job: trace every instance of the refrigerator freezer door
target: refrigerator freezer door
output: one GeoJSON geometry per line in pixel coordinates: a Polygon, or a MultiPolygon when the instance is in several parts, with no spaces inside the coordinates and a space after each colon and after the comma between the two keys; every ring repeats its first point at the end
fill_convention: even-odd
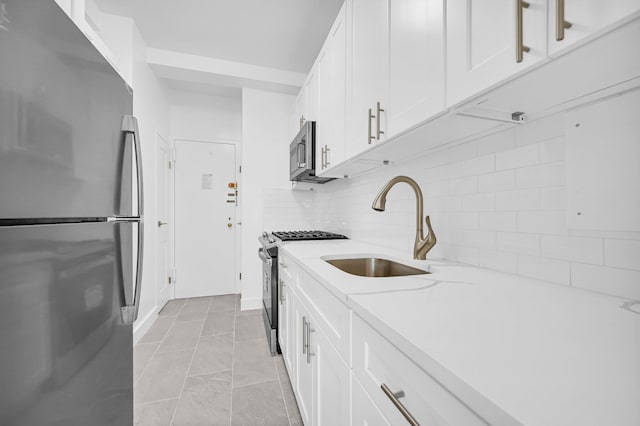
{"type": "Polygon", "coordinates": [[[137,225],[126,223],[87,223],[81,224],[50,225],[0,228],[0,375],[0,424],[9,426],[44,425],[124,425],[133,423],[132,325],[123,323],[121,315],[125,288],[129,293],[133,283],[131,240],[137,225]]]}
{"type": "Polygon", "coordinates": [[[131,174],[132,155],[130,144],[126,144],[122,124],[123,117],[132,113],[132,94],[125,83],[54,1],[28,0],[2,0],[3,16],[0,32],[0,200],[0,219],[33,218],[131,216],[131,174]]]}

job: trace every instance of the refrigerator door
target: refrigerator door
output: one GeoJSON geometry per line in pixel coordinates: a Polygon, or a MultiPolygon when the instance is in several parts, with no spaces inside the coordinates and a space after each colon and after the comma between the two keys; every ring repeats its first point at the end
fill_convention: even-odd
{"type": "Polygon", "coordinates": [[[132,216],[131,189],[132,147],[122,129],[123,117],[132,113],[131,90],[54,1],[30,0],[2,0],[0,19],[0,200],[0,219],[33,218],[132,216]]]}
{"type": "Polygon", "coordinates": [[[126,293],[133,287],[132,254],[131,244],[137,223],[95,223],[6,227],[0,229],[0,371],[0,424],[9,426],[46,425],[126,425],[133,423],[133,403],[132,326],[123,322],[121,312],[126,293]]]}

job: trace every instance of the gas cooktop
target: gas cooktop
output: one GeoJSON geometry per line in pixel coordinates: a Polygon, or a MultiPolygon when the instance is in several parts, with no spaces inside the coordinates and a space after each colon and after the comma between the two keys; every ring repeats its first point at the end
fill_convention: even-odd
{"type": "Polygon", "coordinates": [[[324,240],[345,239],[349,239],[345,235],[338,234],[322,231],[316,231],[282,231],[272,232],[273,235],[278,238],[282,241],[292,241],[315,240],[324,240]]]}

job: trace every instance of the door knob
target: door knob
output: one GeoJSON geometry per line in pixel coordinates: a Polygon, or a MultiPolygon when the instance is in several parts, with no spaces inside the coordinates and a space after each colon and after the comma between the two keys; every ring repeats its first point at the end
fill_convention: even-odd
{"type": "Polygon", "coordinates": [[[158,227],[164,226],[169,224],[168,223],[168,222],[158,221],[157,223],[158,227]]]}
{"type": "Polygon", "coordinates": [[[230,228],[233,226],[232,223],[228,223],[227,225],[229,229],[230,228]]]}

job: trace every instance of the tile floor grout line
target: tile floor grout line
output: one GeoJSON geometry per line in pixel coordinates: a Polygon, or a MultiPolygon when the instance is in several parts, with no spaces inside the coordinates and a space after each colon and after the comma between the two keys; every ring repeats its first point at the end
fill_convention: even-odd
{"type": "MultiPolygon", "coordinates": [[[[143,369],[141,371],[138,377],[134,382],[134,394],[135,392],[135,384],[139,382],[143,375],[145,371],[148,367],[152,358],[157,354],[160,347],[166,338],[169,333],[169,331],[175,323],[177,318],[177,314],[167,329],[162,339],[158,342],[149,342],[152,343],[157,343],[157,346],[149,358],[143,369]]],[[[134,344],[134,351],[136,346],[138,346],[134,344]]],[[[181,307],[180,311],[183,309],[181,307]]]]}
{"type": "Polygon", "coordinates": [[[232,423],[233,413],[233,401],[234,379],[235,356],[236,344],[235,340],[236,328],[237,313],[238,307],[236,301],[234,301],[234,308],[233,325],[232,348],[232,357],[231,380],[231,384],[230,391],[231,395],[230,400],[230,404],[229,425],[233,424],[232,423]]]}
{"type": "MultiPolygon", "coordinates": [[[[176,405],[173,411],[173,414],[171,418],[170,425],[174,425],[175,418],[179,404],[185,389],[187,381],[189,377],[189,373],[200,341],[200,337],[202,336],[202,330],[204,329],[204,325],[206,321],[206,316],[208,313],[212,303],[212,297],[209,300],[209,305],[205,314],[205,318],[202,323],[196,344],[193,350],[192,356],[186,371],[185,376],[181,390],[177,399],[176,405]]],[[[186,306],[186,302],[184,306],[182,307],[186,306]]]]}
{"type": "Polygon", "coordinates": [[[277,365],[277,354],[273,359],[276,372],[277,379],[280,387],[281,395],[283,399],[283,403],[289,424],[290,426],[291,424],[291,418],[284,394],[284,391],[277,365]]]}

